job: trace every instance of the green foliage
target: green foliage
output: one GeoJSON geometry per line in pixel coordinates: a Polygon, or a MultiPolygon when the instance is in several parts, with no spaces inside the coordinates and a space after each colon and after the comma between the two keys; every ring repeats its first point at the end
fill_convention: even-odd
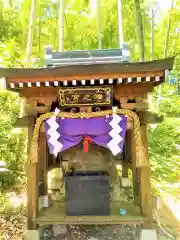
{"type": "Polygon", "coordinates": [[[11,216],[21,214],[25,215],[25,210],[24,201],[22,204],[21,199],[19,196],[11,195],[13,194],[5,192],[1,192],[0,195],[0,214],[5,214],[3,215],[11,216]],[[20,201],[18,204],[18,200],[20,201]]]}
{"type": "Polygon", "coordinates": [[[154,128],[150,126],[149,133],[149,150],[151,162],[152,167],[153,175],[159,182],[166,181],[170,183],[176,183],[180,174],[180,158],[179,154],[180,148],[180,123],[179,119],[174,118],[166,118],[164,122],[154,128]]]}
{"type": "Polygon", "coordinates": [[[20,101],[18,95],[7,91],[0,90],[0,147],[0,160],[5,162],[7,168],[9,172],[0,176],[0,180],[3,184],[2,185],[3,188],[8,188],[10,185],[15,184],[20,181],[24,173],[24,167],[26,160],[26,133],[23,131],[16,132],[13,128],[19,115],[20,101]]]}
{"type": "MultiPolygon", "coordinates": [[[[172,85],[170,85],[166,83],[162,87],[162,89],[160,101],[160,105],[158,110],[160,114],[165,116],[174,118],[175,117],[180,117],[180,92],[178,95],[178,84],[172,85]]],[[[155,92],[154,95],[154,102],[158,101],[157,100],[157,92],[155,92]]],[[[177,80],[179,79],[177,78],[179,77],[175,76],[177,80]]]]}

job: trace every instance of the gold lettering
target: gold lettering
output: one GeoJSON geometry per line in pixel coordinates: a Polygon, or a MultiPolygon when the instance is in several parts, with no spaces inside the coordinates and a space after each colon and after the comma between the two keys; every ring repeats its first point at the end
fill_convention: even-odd
{"type": "Polygon", "coordinates": [[[88,95],[88,94],[84,96],[83,99],[83,100],[88,101],[92,100],[91,99],[91,95],[88,95]]]}
{"type": "Polygon", "coordinates": [[[80,95],[76,94],[74,95],[72,95],[73,101],[76,102],[79,100],[80,95]]]}
{"type": "Polygon", "coordinates": [[[102,100],[103,99],[103,95],[101,94],[95,94],[94,97],[94,99],[98,100],[102,100]]]}

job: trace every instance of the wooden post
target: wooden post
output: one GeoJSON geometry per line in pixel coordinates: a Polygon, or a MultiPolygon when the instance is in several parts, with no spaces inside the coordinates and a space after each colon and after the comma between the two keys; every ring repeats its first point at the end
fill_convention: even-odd
{"type": "Polygon", "coordinates": [[[32,180],[31,178],[32,183],[32,187],[31,189],[32,195],[31,212],[32,212],[33,224],[34,229],[36,229],[36,220],[38,208],[38,164],[30,164],[32,165],[31,168],[32,180]]]}
{"type": "MultiPolygon", "coordinates": [[[[27,169],[27,228],[28,230],[32,230],[35,229],[35,225],[33,219],[33,211],[34,213],[33,205],[34,199],[35,197],[33,193],[34,193],[34,188],[36,181],[36,164],[33,164],[33,165],[29,163],[29,159],[28,158],[27,169]]],[[[35,118],[29,117],[28,120],[28,152],[29,154],[30,146],[33,134],[33,130],[35,122],[35,118]]]]}
{"type": "Polygon", "coordinates": [[[43,194],[47,194],[48,187],[47,180],[48,164],[48,151],[46,139],[45,132],[40,132],[39,147],[39,166],[40,178],[40,182],[43,182],[43,185],[45,193],[43,194]]]}
{"type": "Polygon", "coordinates": [[[132,167],[133,183],[134,200],[134,202],[135,204],[139,206],[140,206],[139,191],[139,183],[138,174],[138,170],[136,166],[137,166],[136,151],[136,144],[134,136],[133,130],[129,130],[128,132],[127,130],[127,137],[128,143],[130,154],[131,159],[132,163],[132,167]]]}
{"type": "MultiPolygon", "coordinates": [[[[150,179],[150,166],[146,166],[148,167],[143,167],[139,168],[140,187],[141,208],[141,211],[143,215],[148,217],[148,221],[144,224],[144,227],[148,228],[152,228],[152,197],[150,179]]],[[[142,141],[143,146],[145,150],[145,154],[148,159],[148,128],[147,124],[142,124],[140,128],[142,141]]]]}

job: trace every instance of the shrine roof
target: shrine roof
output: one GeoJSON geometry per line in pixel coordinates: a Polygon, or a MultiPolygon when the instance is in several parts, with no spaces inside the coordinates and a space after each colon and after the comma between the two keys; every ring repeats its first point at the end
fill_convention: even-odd
{"type": "Polygon", "coordinates": [[[5,77],[7,82],[5,82],[7,89],[18,91],[22,88],[41,87],[62,87],[66,86],[71,87],[71,86],[106,85],[141,83],[150,83],[154,85],[160,84],[165,80],[166,70],[171,70],[173,66],[174,58],[170,58],[146,62],[129,62],[130,57],[130,53],[128,49],[128,45],[125,43],[121,49],[88,50],[65,52],[52,52],[52,48],[46,48],[45,61],[46,66],[42,68],[0,68],[0,78],[5,77]]]}
{"type": "Polygon", "coordinates": [[[61,64],[57,66],[49,66],[41,68],[0,68],[0,77],[11,78],[25,78],[32,77],[30,78],[47,77],[64,77],[65,80],[67,77],[85,75],[92,75],[99,74],[97,75],[106,74],[127,74],[131,75],[131,73],[138,73],[158,72],[167,70],[171,70],[173,66],[174,58],[166,58],[168,59],[163,59],[146,62],[131,62],[133,63],[118,61],[120,60],[105,61],[96,63],[93,59],[91,62],[83,62],[85,63],[79,62],[72,62],[74,63],[69,62],[65,64],[61,64]]]}

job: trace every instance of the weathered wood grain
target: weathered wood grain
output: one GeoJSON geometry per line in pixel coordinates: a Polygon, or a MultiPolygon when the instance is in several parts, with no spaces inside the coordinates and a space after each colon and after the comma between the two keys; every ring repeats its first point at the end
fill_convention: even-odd
{"type": "Polygon", "coordinates": [[[138,207],[131,203],[112,202],[111,205],[111,215],[109,216],[77,216],[72,217],[68,216],[65,216],[65,203],[63,202],[53,202],[53,204],[51,207],[42,209],[37,217],[37,223],[42,224],[108,224],[113,225],[111,224],[135,223],[140,224],[144,222],[148,218],[141,216],[140,211],[138,207]],[[122,208],[126,209],[127,213],[128,214],[124,216],[120,216],[119,212],[121,207],[122,208]]]}

